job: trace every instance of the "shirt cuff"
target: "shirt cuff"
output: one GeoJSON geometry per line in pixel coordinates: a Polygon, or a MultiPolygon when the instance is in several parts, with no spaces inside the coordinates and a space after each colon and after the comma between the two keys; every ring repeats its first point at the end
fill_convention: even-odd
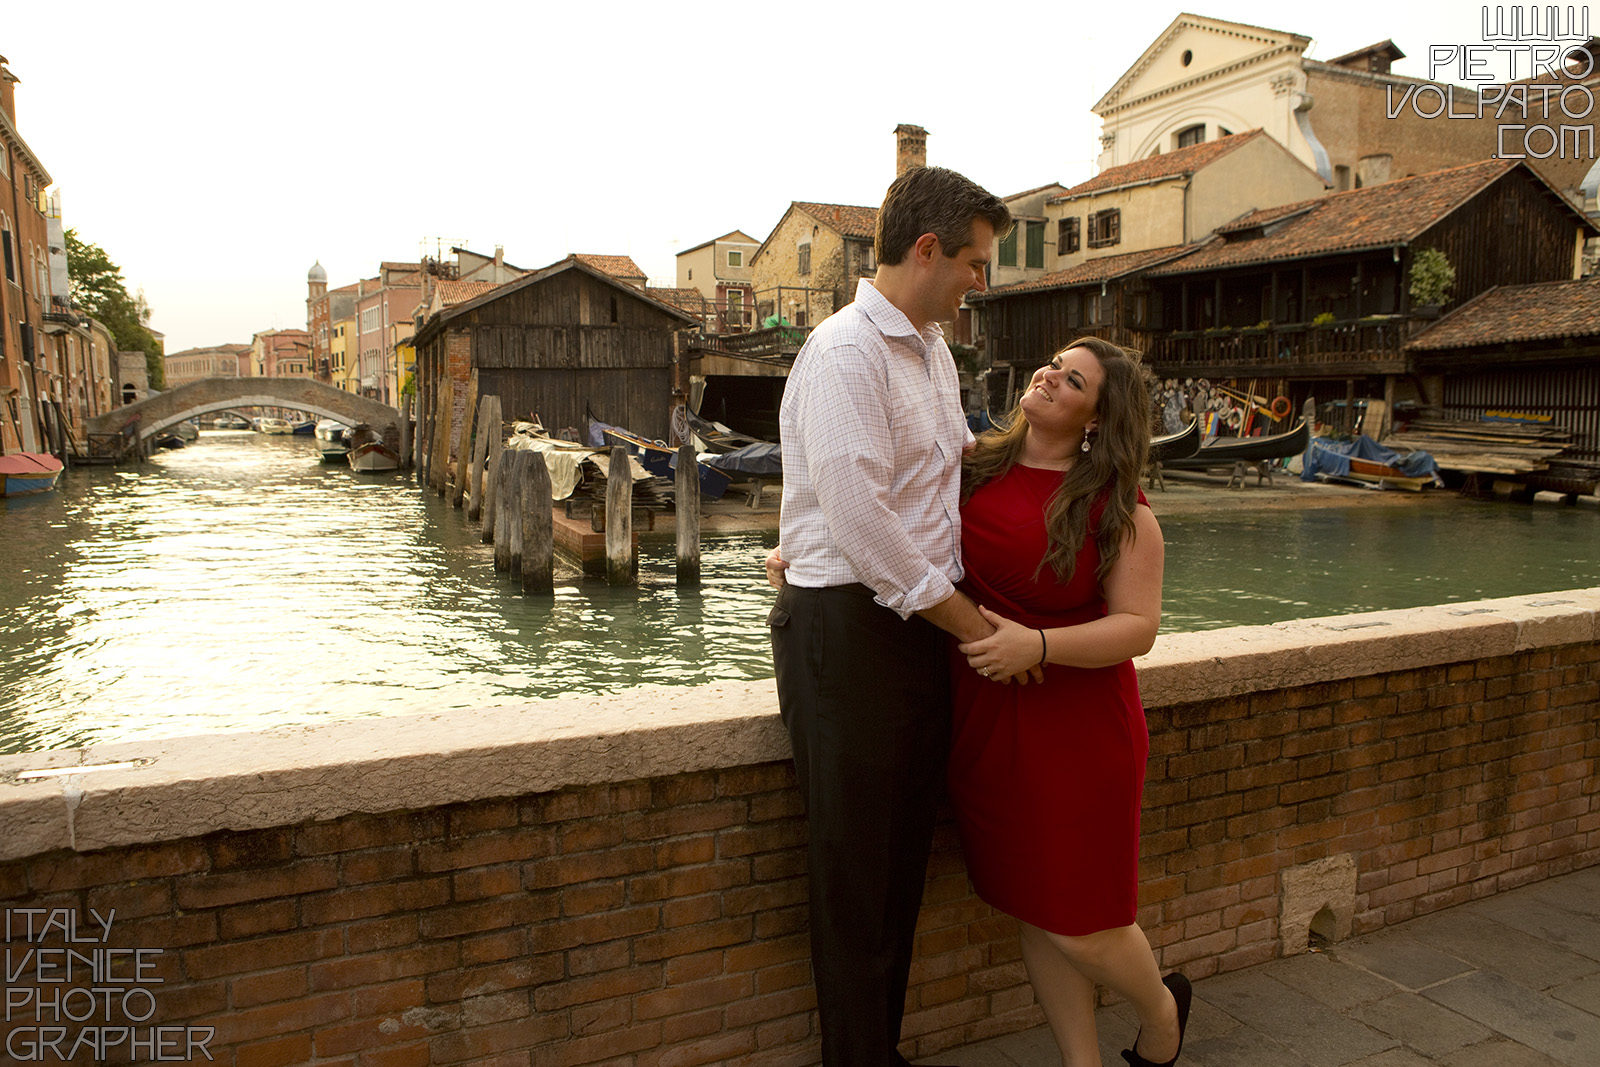
{"type": "Polygon", "coordinates": [[[908,619],[914,614],[938,604],[954,593],[955,586],[946,575],[936,568],[930,566],[921,582],[908,591],[889,596],[880,593],[875,596],[875,601],[893,611],[903,619],[908,619]]]}

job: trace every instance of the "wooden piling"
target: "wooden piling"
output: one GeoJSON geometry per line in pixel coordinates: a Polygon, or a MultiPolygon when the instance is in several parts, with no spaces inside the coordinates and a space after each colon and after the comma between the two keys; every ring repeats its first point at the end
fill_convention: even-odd
{"type": "Polygon", "coordinates": [[[445,496],[447,485],[452,403],[452,390],[447,383],[442,383],[438,393],[432,458],[430,462],[430,483],[439,496],[445,496]]]}
{"type": "Polygon", "coordinates": [[[492,408],[487,414],[489,433],[488,449],[485,466],[482,538],[484,542],[492,542],[498,513],[497,506],[500,484],[497,474],[503,457],[504,447],[502,411],[499,396],[491,396],[492,408]]]}
{"type": "Polygon", "coordinates": [[[621,446],[613,446],[610,453],[606,501],[605,530],[607,562],[605,567],[609,584],[630,584],[636,579],[637,561],[632,538],[632,473],[626,449],[621,446]]]}
{"type": "Polygon", "coordinates": [[[402,470],[412,464],[411,423],[407,410],[406,400],[402,398],[397,409],[397,418],[399,437],[399,446],[398,453],[402,470]]]}
{"type": "Polygon", "coordinates": [[[502,460],[507,469],[505,479],[502,484],[506,495],[497,505],[498,513],[503,514],[508,534],[508,571],[511,578],[520,583],[524,556],[524,544],[522,514],[527,464],[533,453],[515,449],[503,455],[502,460]]]}
{"type": "Polygon", "coordinates": [[[503,506],[510,496],[510,488],[507,484],[510,470],[513,465],[510,461],[512,452],[499,456],[492,475],[495,500],[502,506],[496,507],[491,520],[484,525],[489,535],[485,540],[492,540],[494,564],[496,571],[509,570],[511,545],[510,528],[510,509],[503,506]]]}
{"type": "Polygon", "coordinates": [[[522,550],[520,575],[523,592],[529,594],[553,594],[553,559],[554,553],[552,485],[545,457],[538,452],[518,453],[527,457],[522,466],[520,520],[522,536],[522,550]]]}
{"type": "Polygon", "coordinates": [[[475,411],[478,403],[478,373],[475,368],[470,374],[463,414],[463,420],[457,441],[454,469],[454,478],[449,491],[449,498],[453,507],[463,507],[472,438],[475,411]]]}
{"type": "MultiPolygon", "coordinates": [[[[498,398],[491,395],[479,397],[476,421],[476,429],[467,476],[466,517],[471,521],[477,521],[481,518],[484,493],[485,461],[488,449],[489,419],[491,406],[498,406],[498,398]]],[[[499,421],[497,417],[493,421],[493,432],[499,433],[499,421]]]]}
{"type": "Polygon", "coordinates": [[[687,443],[678,449],[675,477],[676,574],[678,585],[697,585],[700,577],[700,498],[697,460],[694,448],[687,443]]]}

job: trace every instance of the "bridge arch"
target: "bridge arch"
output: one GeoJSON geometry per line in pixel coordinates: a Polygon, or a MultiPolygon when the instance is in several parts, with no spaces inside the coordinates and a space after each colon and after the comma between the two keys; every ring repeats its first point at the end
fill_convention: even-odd
{"type": "Polygon", "coordinates": [[[145,441],[177,423],[213,412],[246,407],[276,407],[298,410],[350,424],[367,423],[388,437],[392,433],[400,440],[402,457],[409,454],[409,424],[394,407],[308,379],[251,377],[242,378],[213,377],[194,381],[89,419],[89,433],[112,434],[136,424],[139,439],[145,441]]]}

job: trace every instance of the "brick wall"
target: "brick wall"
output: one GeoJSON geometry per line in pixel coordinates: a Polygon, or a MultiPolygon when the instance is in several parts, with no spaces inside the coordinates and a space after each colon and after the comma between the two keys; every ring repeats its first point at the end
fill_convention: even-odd
{"type": "MultiPolygon", "coordinates": [[[[159,1009],[143,1025],[214,1027],[205,1047],[223,1064],[802,1064],[816,1061],[804,907],[804,830],[789,764],[780,758],[671,774],[600,781],[404,811],[356,814],[87,851],[56,849],[0,863],[0,906],[12,919],[8,973],[31,945],[17,934],[25,909],[69,909],[84,927],[114,908],[107,946],[154,949],[143,985],[159,1009]]],[[[1600,861],[1599,645],[1587,641],[1178,703],[1166,698],[1185,684],[1154,666],[1146,686],[1152,742],[1146,795],[1140,916],[1164,964],[1198,978],[1272,959],[1282,951],[1285,873],[1309,863],[1348,856],[1356,869],[1348,926],[1358,933],[1600,861]]],[[[1038,1023],[1010,922],[971,896],[952,826],[944,820],[931,864],[904,1033],[912,1057],[1038,1023]]],[[[29,1040],[34,1021],[26,972],[6,981],[19,1006],[4,1025],[29,1040]]],[[[725,725],[685,742],[700,751],[735,731],[725,725]]],[[[18,806],[2,814],[31,830],[38,809],[18,806]]],[[[119,1013],[64,1027],[129,1025],[119,1013]]],[[[1249,674],[1243,654],[1232,659],[1233,674],[1249,674]]],[[[86,817],[68,834],[96,833],[86,817]]]]}

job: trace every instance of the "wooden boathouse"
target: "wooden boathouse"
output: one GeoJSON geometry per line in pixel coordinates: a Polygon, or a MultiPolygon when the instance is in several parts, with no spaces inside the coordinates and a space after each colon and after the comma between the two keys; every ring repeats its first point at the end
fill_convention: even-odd
{"type": "Polygon", "coordinates": [[[569,428],[582,433],[588,414],[654,439],[667,437],[674,390],[674,332],[697,323],[695,317],[571,255],[564,260],[434,314],[416,334],[419,434],[432,441],[439,392],[450,390],[449,427],[444,427],[454,448],[459,428],[480,395],[498,395],[506,420],[536,419],[553,432],[569,428]]]}

